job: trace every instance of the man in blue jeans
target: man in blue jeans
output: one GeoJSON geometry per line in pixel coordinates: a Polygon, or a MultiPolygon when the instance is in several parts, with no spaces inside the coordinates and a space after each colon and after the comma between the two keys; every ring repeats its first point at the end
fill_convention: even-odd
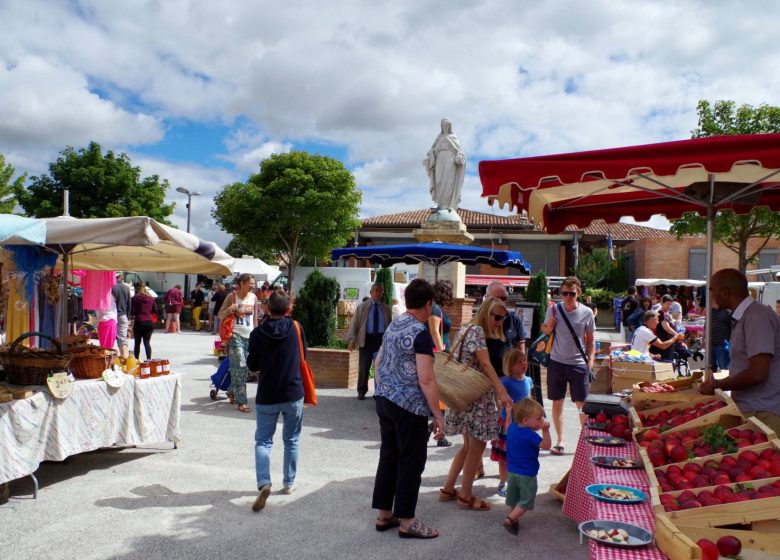
{"type": "MultiPolygon", "coordinates": [[[[298,335],[293,321],[285,316],[290,306],[289,296],[280,291],[274,291],[268,300],[269,318],[261,325],[253,330],[250,336],[247,362],[248,370],[258,373],[258,388],[256,398],[256,419],[255,452],[258,495],[252,506],[254,512],[264,508],[271,491],[270,454],[279,413],[283,419],[283,437],[284,449],[282,494],[289,494],[293,491],[297,468],[299,440],[302,425],[304,393],[300,370],[301,360],[298,335]]],[[[305,353],[306,346],[305,336],[301,327],[301,337],[305,353]]]]}

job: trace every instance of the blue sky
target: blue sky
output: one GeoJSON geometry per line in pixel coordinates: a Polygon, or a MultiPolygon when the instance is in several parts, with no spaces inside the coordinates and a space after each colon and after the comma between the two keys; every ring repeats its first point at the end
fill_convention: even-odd
{"type": "Polygon", "coordinates": [[[172,221],[183,227],[186,221],[183,196],[174,191],[178,185],[204,193],[193,205],[193,232],[223,244],[231,238],[210,220],[211,199],[225,184],[245,180],[270,153],[301,149],[337,157],[352,170],[363,193],[363,216],[429,207],[427,177],[421,164],[444,116],[450,117],[468,159],[462,207],[503,214],[482,200],[476,165],[481,160],[546,154],[687,138],[696,124],[695,106],[700,99],[732,99],[738,103],[779,105],[780,78],[778,48],[771,32],[780,21],[775,3],[710,1],[614,1],[529,3],[500,0],[448,2],[446,12],[433,0],[374,3],[357,1],[276,3],[264,0],[223,3],[187,0],[161,2],[78,0],[62,3],[33,0],[5,0],[0,6],[0,153],[20,172],[41,173],[65,146],[84,147],[94,139],[106,149],[126,152],[145,175],[157,174],[171,182],[170,199],[178,204],[172,221]]]}

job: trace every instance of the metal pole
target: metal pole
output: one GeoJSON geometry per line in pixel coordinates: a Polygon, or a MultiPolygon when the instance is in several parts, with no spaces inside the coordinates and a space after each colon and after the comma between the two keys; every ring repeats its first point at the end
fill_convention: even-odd
{"type": "Polygon", "coordinates": [[[68,254],[63,252],[62,256],[63,262],[63,274],[61,296],[61,300],[60,304],[63,309],[60,320],[60,336],[62,343],[63,352],[67,350],[67,337],[69,334],[68,300],[67,302],[68,293],[67,288],[68,264],[67,260],[68,254]]]}
{"type": "Polygon", "coordinates": [[[704,333],[705,341],[705,380],[710,380],[714,377],[712,371],[711,340],[711,331],[712,327],[711,314],[712,304],[709,289],[710,281],[713,273],[713,269],[714,205],[714,195],[715,177],[711,173],[709,176],[709,188],[708,199],[706,209],[707,214],[706,233],[707,244],[706,255],[706,286],[705,300],[706,308],[704,311],[705,317],[705,329],[704,333]]]}
{"type": "MultiPolygon", "coordinates": [[[[187,221],[186,232],[190,234],[191,220],[191,201],[192,195],[189,191],[187,194],[188,198],[187,207],[187,221]]],[[[190,298],[189,283],[189,274],[185,272],[184,287],[184,298],[190,298]]]]}

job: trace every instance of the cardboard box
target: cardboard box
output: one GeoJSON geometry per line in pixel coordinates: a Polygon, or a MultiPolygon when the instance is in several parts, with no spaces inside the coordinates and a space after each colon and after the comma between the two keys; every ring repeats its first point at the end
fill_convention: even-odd
{"type": "Polygon", "coordinates": [[[626,389],[630,389],[637,383],[645,381],[652,382],[662,379],[674,378],[673,364],[665,362],[637,363],[629,362],[612,362],[612,392],[618,392],[626,389]]]}
{"type": "Polygon", "coordinates": [[[595,380],[590,384],[589,393],[594,394],[608,394],[612,392],[612,380],[609,359],[601,359],[603,360],[595,359],[594,364],[595,380]]]}

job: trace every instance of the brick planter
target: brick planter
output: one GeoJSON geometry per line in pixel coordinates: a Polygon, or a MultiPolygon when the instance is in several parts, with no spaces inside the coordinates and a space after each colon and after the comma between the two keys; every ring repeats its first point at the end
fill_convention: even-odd
{"type": "Polygon", "coordinates": [[[357,385],[358,369],[358,351],[352,352],[346,350],[322,348],[307,348],[307,360],[314,375],[316,386],[320,388],[350,388],[355,389],[357,385]]]}

